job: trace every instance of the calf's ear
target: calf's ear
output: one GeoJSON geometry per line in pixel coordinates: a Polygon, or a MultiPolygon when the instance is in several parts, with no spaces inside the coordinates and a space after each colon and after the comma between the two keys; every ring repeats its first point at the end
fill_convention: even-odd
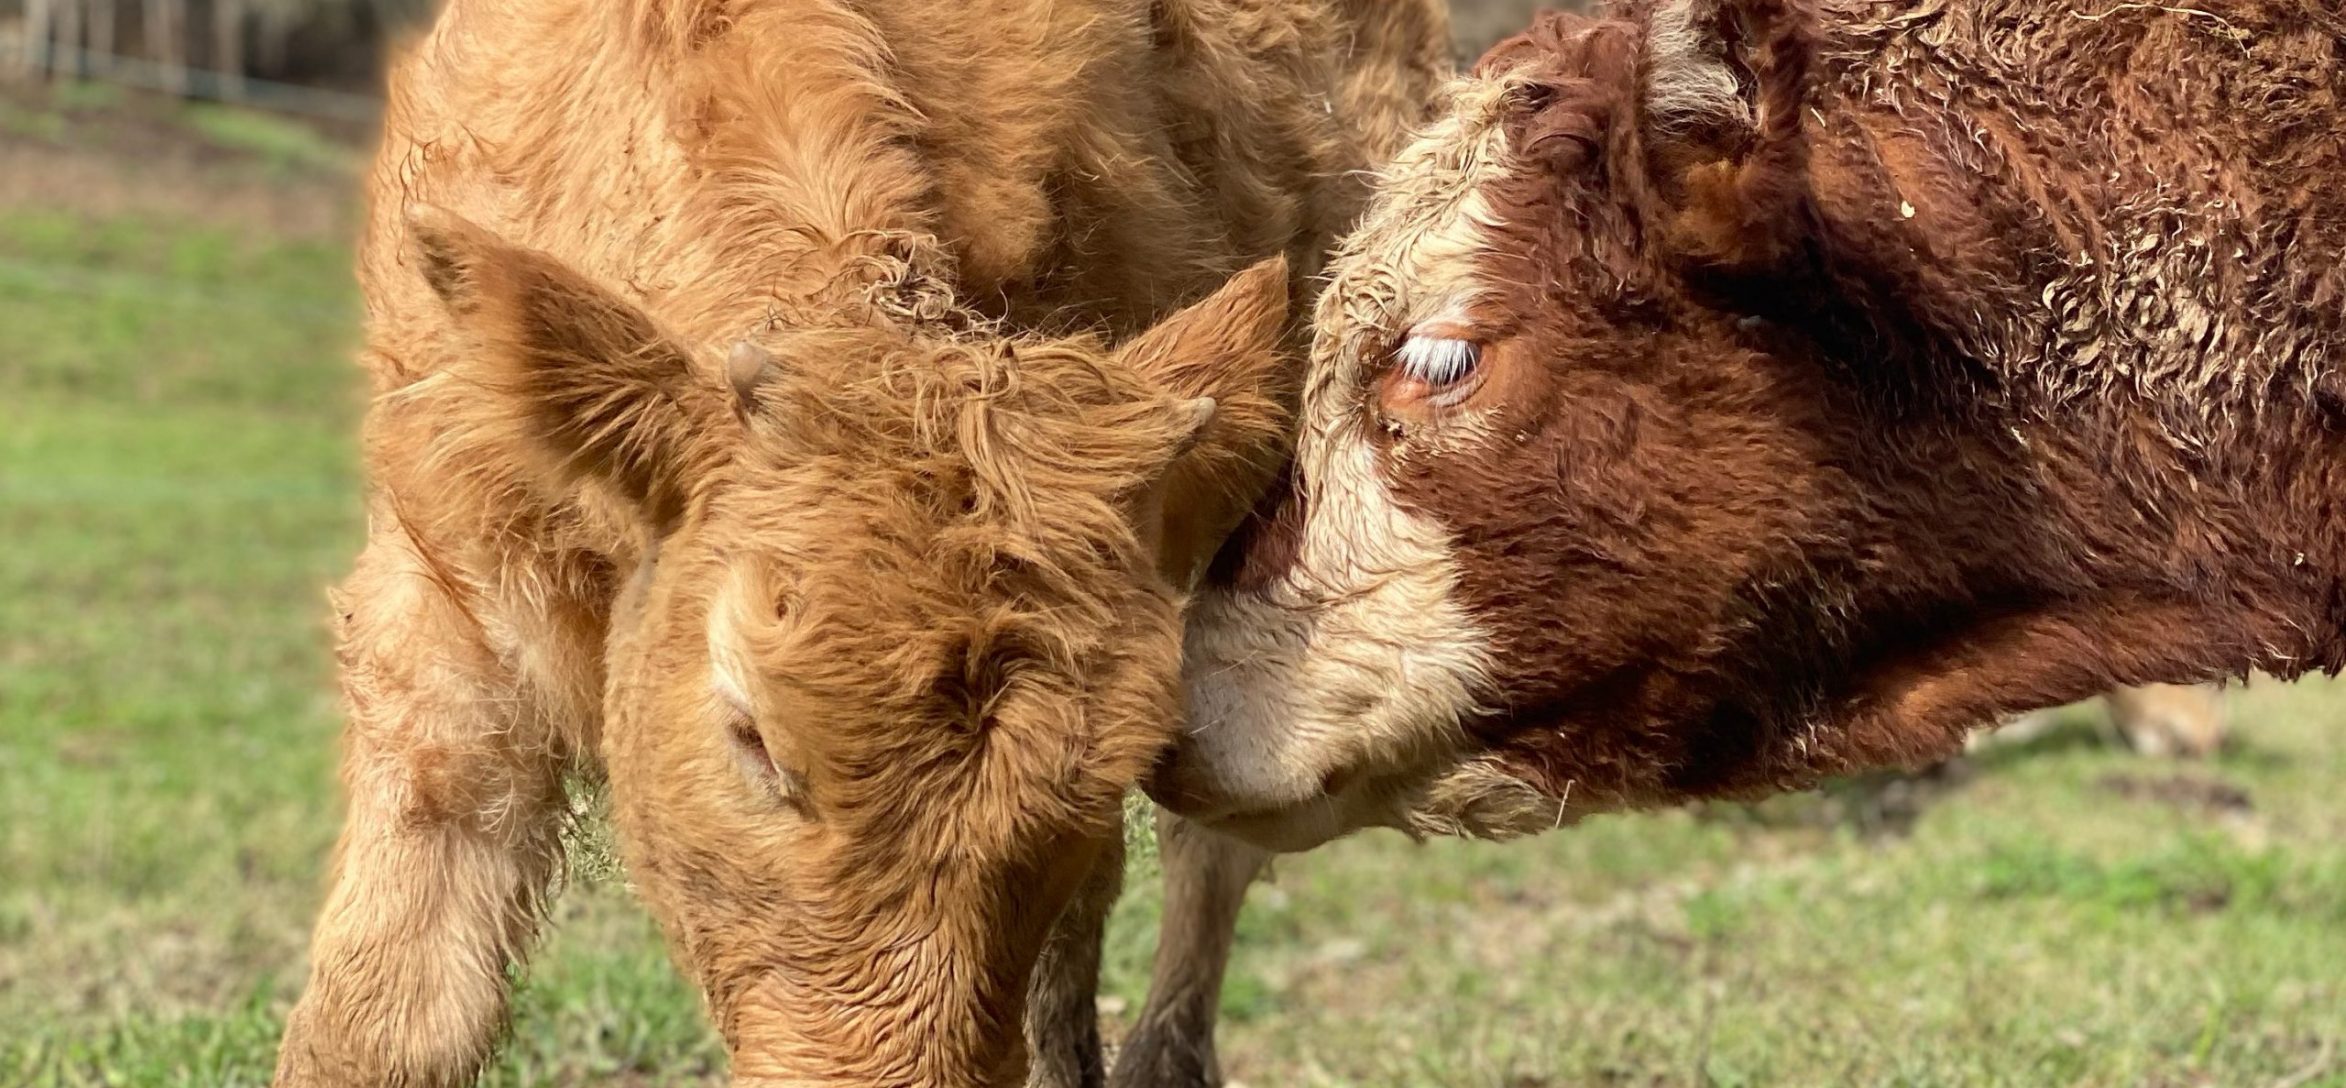
{"type": "Polygon", "coordinates": [[[1192,585],[1214,553],[1262,495],[1286,460],[1298,373],[1282,347],[1289,313],[1288,269],[1284,258],[1271,258],[1242,271],[1214,293],[1155,326],[1119,350],[1119,358],[1186,404],[1179,408],[1195,417],[1196,434],[1171,463],[1159,491],[1163,497],[1160,566],[1177,585],[1192,585]]]}
{"type": "Polygon", "coordinates": [[[1665,206],[1660,240],[1672,258],[1695,268],[1756,274],[1782,267],[1808,240],[1811,220],[1809,147],[1804,129],[1810,106],[1814,38],[1805,0],[1662,0],[1651,9],[1640,65],[1639,131],[1645,157],[1665,206]]]}
{"type": "Polygon", "coordinates": [[[466,220],[438,210],[422,209],[410,214],[411,233],[422,274],[472,344],[460,374],[482,390],[486,426],[505,433],[509,445],[561,487],[587,477],[602,480],[635,505],[655,532],[671,530],[697,487],[723,455],[721,437],[733,426],[723,391],[702,381],[687,350],[645,313],[545,253],[512,245],[466,220]]]}

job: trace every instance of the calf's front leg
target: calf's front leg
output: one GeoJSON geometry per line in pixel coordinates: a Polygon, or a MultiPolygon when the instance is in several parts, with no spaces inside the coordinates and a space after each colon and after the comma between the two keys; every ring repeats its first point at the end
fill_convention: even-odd
{"type": "Polygon", "coordinates": [[[1214,1027],[1220,993],[1247,887],[1269,862],[1269,852],[1206,829],[1168,813],[1160,813],[1158,827],[1165,882],[1164,911],[1148,997],[1135,1029],[1119,1052],[1110,1081],[1114,1088],[1216,1088],[1222,1081],[1214,1044],[1214,1027]]]}
{"type": "Polygon", "coordinates": [[[1053,926],[1030,981],[1025,1031],[1031,1056],[1027,1088],[1102,1088],[1106,1081],[1096,999],[1102,948],[1108,918],[1122,889],[1125,854],[1121,837],[1105,852],[1053,926]]]}
{"type": "Polygon", "coordinates": [[[2178,757],[2196,759],[2211,757],[2220,750],[2229,732],[2223,691],[2216,686],[2157,684],[2115,689],[2105,696],[2113,725],[2137,753],[2157,758],[2178,757]]]}
{"type": "Polygon", "coordinates": [[[347,706],[343,775],[348,805],[325,902],[313,933],[310,982],[287,1022],[274,1081],[285,1088],[396,1085],[421,1088],[470,1084],[505,1024],[508,965],[520,959],[534,930],[547,884],[558,862],[563,793],[557,743],[469,609],[458,605],[396,526],[379,532],[337,597],[341,678],[347,706]]]}

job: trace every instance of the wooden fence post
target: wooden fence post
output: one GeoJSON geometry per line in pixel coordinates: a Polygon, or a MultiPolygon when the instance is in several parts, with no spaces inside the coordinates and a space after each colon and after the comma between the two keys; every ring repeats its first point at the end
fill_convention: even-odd
{"type": "Polygon", "coordinates": [[[183,35],[185,20],[185,0],[144,0],[142,38],[148,54],[157,66],[163,88],[173,94],[184,94],[187,89],[186,52],[183,35]]]}
{"type": "Polygon", "coordinates": [[[52,73],[67,79],[77,79],[86,74],[84,51],[83,24],[83,12],[85,0],[63,0],[57,23],[56,47],[53,51],[52,73]]]}
{"type": "Polygon", "coordinates": [[[102,75],[113,75],[116,57],[121,53],[117,33],[118,0],[88,0],[91,6],[88,15],[88,52],[85,56],[87,72],[102,75]]]}
{"type": "Polygon", "coordinates": [[[246,96],[244,78],[245,58],[243,28],[245,8],[242,0],[213,0],[212,6],[214,43],[212,66],[219,75],[218,96],[226,101],[242,101],[246,96]]]}
{"type": "Polygon", "coordinates": [[[49,41],[52,34],[53,6],[54,0],[26,0],[26,6],[20,62],[22,75],[28,80],[40,79],[46,72],[49,41]]]}

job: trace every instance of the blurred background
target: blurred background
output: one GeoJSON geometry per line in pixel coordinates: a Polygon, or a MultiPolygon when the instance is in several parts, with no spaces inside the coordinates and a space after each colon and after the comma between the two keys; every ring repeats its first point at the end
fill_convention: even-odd
{"type": "MultiPolygon", "coordinates": [[[[429,14],[425,0],[0,0],[0,1086],[266,1084],[279,1020],[301,982],[307,928],[339,816],[324,594],[361,539],[349,239],[385,44],[429,14]]],[[[1559,1088],[1569,1085],[2346,1085],[2346,690],[2259,682],[2231,693],[2232,740],[2204,761],[2148,760],[2124,746],[2098,703],[2045,716],[2019,737],[1926,776],[1860,782],[1767,804],[1621,816],[1506,847],[1364,835],[1285,862],[1250,901],[1225,1001],[1224,1066],[1248,1086],[1411,1085],[1559,1088]]],[[[572,866],[541,952],[522,976],[515,1028],[490,1084],[716,1084],[721,1053],[603,845],[591,798],[582,798],[572,866]]],[[[1100,1004],[1114,1038],[1138,1011],[1159,900],[1148,835],[1141,829],[1100,1004]]],[[[1465,54],[1524,24],[1533,2],[1463,0],[1456,19],[1465,54]]]]}

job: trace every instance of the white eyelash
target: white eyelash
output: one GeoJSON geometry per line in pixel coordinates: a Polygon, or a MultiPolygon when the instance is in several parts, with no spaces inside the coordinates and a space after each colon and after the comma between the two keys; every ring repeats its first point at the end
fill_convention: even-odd
{"type": "Polygon", "coordinates": [[[1411,336],[1404,341],[1396,353],[1396,358],[1405,376],[1436,386],[1448,385],[1457,382],[1473,370],[1479,360],[1479,346],[1467,340],[1419,336],[1411,336]]]}

